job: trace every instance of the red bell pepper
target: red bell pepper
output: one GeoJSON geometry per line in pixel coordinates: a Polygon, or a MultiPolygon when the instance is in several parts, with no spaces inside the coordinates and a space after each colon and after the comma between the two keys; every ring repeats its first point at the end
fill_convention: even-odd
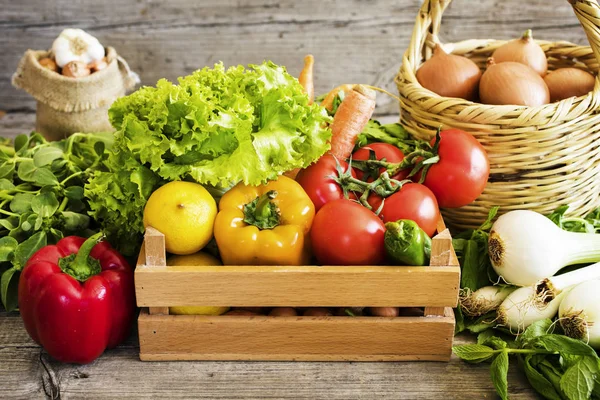
{"type": "Polygon", "coordinates": [[[46,246],[35,253],[27,262],[20,277],[18,295],[19,308],[26,329],[32,339],[44,347],[51,356],[59,361],[85,364],[91,362],[101,355],[105,349],[114,347],[126,338],[130,331],[135,311],[135,300],[133,271],[125,259],[105,241],[98,242],[103,234],[99,233],[87,239],[75,236],[63,238],[55,245],[46,246]]]}

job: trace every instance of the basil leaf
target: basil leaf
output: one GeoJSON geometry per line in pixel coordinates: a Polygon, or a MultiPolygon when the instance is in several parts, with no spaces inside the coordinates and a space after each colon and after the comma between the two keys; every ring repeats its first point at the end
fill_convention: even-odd
{"type": "Polygon", "coordinates": [[[104,155],[105,149],[105,143],[101,141],[99,141],[94,143],[94,150],[96,154],[97,155],[101,157],[104,155]]]}
{"type": "Polygon", "coordinates": [[[561,396],[555,389],[551,381],[549,380],[541,373],[532,366],[530,362],[532,356],[528,356],[522,361],[522,365],[526,376],[529,382],[535,390],[545,398],[551,400],[562,400],[561,396]]]}
{"type": "Polygon", "coordinates": [[[491,378],[494,385],[499,396],[504,400],[508,400],[508,379],[509,357],[507,350],[503,350],[496,357],[493,361],[491,365],[491,378]]]}
{"type": "Polygon", "coordinates": [[[14,184],[10,181],[7,179],[2,178],[1,180],[0,178],[0,190],[11,190],[15,188],[14,184]]]}
{"type": "Polygon", "coordinates": [[[539,337],[548,334],[552,326],[552,321],[549,319],[543,319],[535,322],[531,325],[519,336],[518,341],[519,344],[526,344],[539,337]]]}
{"type": "Polygon", "coordinates": [[[585,343],[579,340],[568,337],[567,336],[550,334],[548,335],[541,336],[536,339],[536,343],[541,344],[549,351],[555,351],[564,354],[597,357],[595,350],[585,343]]]}
{"type": "Polygon", "coordinates": [[[64,157],[64,151],[58,147],[54,146],[49,146],[40,149],[34,154],[33,159],[34,165],[37,167],[42,167],[46,165],[50,164],[55,160],[64,157]]]}
{"type": "Polygon", "coordinates": [[[507,346],[507,342],[502,339],[496,336],[491,336],[486,339],[485,340],[482,344],[493,348],[497,350],[501,350],[506,348],[507,346]]]}
{"type": "Polygon", "coordinates": [[[595,384],[595,379],[598,368],[597,362],[590,361],[590,358],[585,357],[575,364],[566,370],[560,381],[561,390],[563,390],[570,400],[584,400],[589,399],[594,388],[595,384]]]}
{"type": "Polygon", "coordinates": [[[5,163],[1,165],[0,166],[0,178],[8,178],[12,179],[14,171],[15,168],[14,163],[5,163]]]}
{"type": "Polygon", "coordinates": [[[35,196],[29,193],[18,193],[12,199],[9,207],[11,211],[15,213],[22,214],[27,212],[31,210],[31,204],[35,196]]]}
{"type": "Polygon", "coordinates": [[[466,361],[477,363],[482,362],[491,358],[496,352],[495,350],[487,346],[475,344],[470,345],[454,346],[453,351],[458,357],[466,361]]]}
{"type": "Polygon", "coordinates": [[[18,245],[18,241],[15,239],[9,236],[0,238],[0,262],[11,261],[13,256],[14,251],[18,245]]]}
{"type": "Polygon", "coordinates": [[[1,219],[0,220],[0,227],[2,227],[10,231],[16,228],[17,226],[12,222],[17,218],[15,217],[9,217],[11,218],[1,219]]]}
{"type": "Polygon", "coordinates": [[[38,194],[34,197],[31,203],[31,210],[38,214],[40,218],[47,218],[52,216],[56,211],[59,207],[59,203],[56,196],[53,192],[47,192],[38,194]]]}
{"type": "Polygon", "coordinates": [[[90,222],[90,218],[86,215],[68,211],[64,211],[62,214],[65,220],[64,225],[64,229],[68,231],[77,232],[75,231],[80,231],[88,227],[90,222]]]}
{"type": "Polygon", "coordinates": [[[58,180],[52,171],[46,168],[39,168],[34,173],[34,181],[36,185],[40,186],[54,186],[58,184],[58,180]]]}
{"type": "Polygon", "coordinates": [[[562,371],[558,370],[549,360],[550,359],[546,359],[537,366],[538,370],[543,374],[545,378],[549,380],[552,385],[554,389],[562,398],[566,398],[565,394],[561,388],[560,382],[562,377],[562,371]]]}
{"type": "Polygon", "coordinates": [[[84,188],[79,186],[70,186],[65,189],[65,195],[68,199],[73,200],[82,200],[84,196],[84,188]]]}
{"type": "Polygon", "coordinates": [[[10,312],[16,310],[18,306],[18,284],[20,273],[20,271],[13,267],[3,273],[0,279],[0,294],[2,302],[6,310],[10,312]]]}
{"type": "Polygon", "coordinates": [[[498,213],[499,207],[497,206],[491,208],[488,214],[488,216],[485,222],[480,226],[478,230],[483,231],[489,231],[493,225],[493,221],[498,213]]]}
{"type": "Polygon", "coordinates": [[[14,256],[13,265],[18,269],[22,269],[31,256],[36,252],[47,244],[47,238],[46,233],[42,231],[36,233],[23,242],[19,244],[15,251],[14,256]]]}
{"type": "Polygon", "coordinates": [[[477,339],[477,344],[484,345],[485,345],[486,341],[492,337],[494,337],[494,331],[492,330],[486,330],[478,334],[477,339]]]}
{"type": "Polygon", "coordinates": [[[29,143],[29,139],[27,135],[23,134],[20,134],[15,138],[13,143],[14,143],[15,152],[20,153],[23,149],[23,151],[26,150],[29,143]]]}
{"type": "Polygon", "coordinates": [[[37,169],[34,164],[32,159],[27,159],[20,162],[17,170],[17,174],[20,179],[25,182],[35,182],[34,174],[37,169]]]}

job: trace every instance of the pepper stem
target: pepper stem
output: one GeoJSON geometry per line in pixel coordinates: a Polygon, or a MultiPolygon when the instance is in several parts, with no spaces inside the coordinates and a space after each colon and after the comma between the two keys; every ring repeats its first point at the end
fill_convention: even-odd
{"type": "Polygon", "coordinates": [[[90,237],[83,243],[78,252],[60,259],[58,264],[61,270],[79,281],[84,282],[92,276],[101,272],[100,261],[90,257],[90,253],[95,246],[103,237],[103,233],[99,232],[90,237]]]}
{"type": "Polygon", "coordinates": [[[276,198],[277,194],[276,190],[271,190],[257,197],[251,202],[245,205],[243,209],[244,217],[244,222],[250,225],[253,225],[262,230],[267,229],[272,229],[280,224],[280,213],[278,207],[272,200],[276,198]]]}

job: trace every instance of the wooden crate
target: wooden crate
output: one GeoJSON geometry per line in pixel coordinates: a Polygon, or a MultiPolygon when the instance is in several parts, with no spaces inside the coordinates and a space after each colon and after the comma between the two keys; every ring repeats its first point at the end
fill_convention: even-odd
{"type": "Polygon", "coordinates": [[[452,308],[457,305],[460,271],[449,232],[440,220],[437,234],[432,241],[432,255],[429,267],[375,266],[167,266],[164,235],[152,228],[147,229],[135,273],[137,303],[142,309],[138,321],[141,360],[287,360],[310,361],[387,361],[410,360],[449,361],[455,324],[452,308]],[[169,306],[195,306],[281,307],[288,306],[319,307],[366,306],[425,307],[424,316],[387,318],[338,316],[330,317],[216,316],[169,315],[169,306]]]}

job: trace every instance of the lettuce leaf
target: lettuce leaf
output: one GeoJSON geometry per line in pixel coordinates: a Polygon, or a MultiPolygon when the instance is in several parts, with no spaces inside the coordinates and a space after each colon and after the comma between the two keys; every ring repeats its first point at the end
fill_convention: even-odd
{"type": "Polygon", "coordinates": [[[141,239],[143,209],[150,194],[165,182],[176,180],[190,180],[215,188],[227,188],[239,182],[254,185],[266,182],[289,170],[308,166],[328,150],[331,133],[326,124],[331,120],[323,108],[316,104],[311,105],[299,82],[286,72],[285,68],[266,61],[262,65],[239,66],[226,69],[220,64],[202,69],[180,79],[178,86],[163,79],[154,87],[144,87],[132,94],[116,101],[109,110],[109,117],[116,130],[113,150],[106,162],[110,172],[98,172],[86,187],[86,195],[90,201],[93,217],[100,221],[114,245],[127,254],[133,254],[141,239]]]}

